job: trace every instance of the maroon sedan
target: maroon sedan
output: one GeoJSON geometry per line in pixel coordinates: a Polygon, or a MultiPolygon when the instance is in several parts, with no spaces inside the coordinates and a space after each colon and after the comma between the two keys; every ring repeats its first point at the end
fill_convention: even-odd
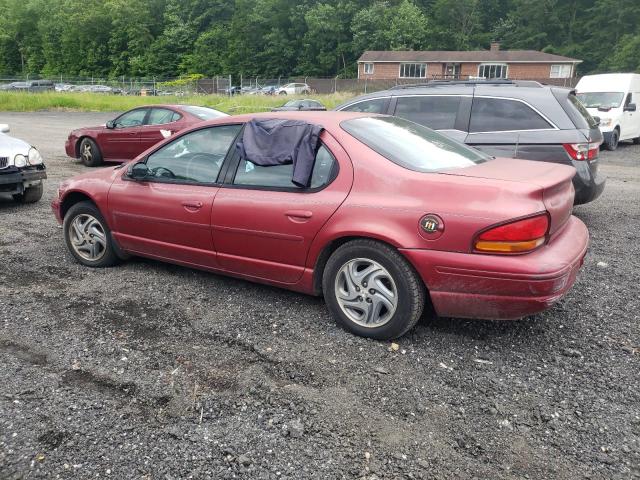
{"type": "Polygon", "coordinates": [[[227,114],[208,107],[185,105],[153,105],[135,108],[122,114],[113,120],[107,122],[105,126],[87,127],[75,130],[70,133],[65,145],[66,154],[70,157],[80,159],[87,166],[93,167],[102,165],[104,161],[113,162],[124,162],[130,160],[165,138],[201,122],[227,116],[227,114]]]}
{"type": "Polygon", "coordinates": [[[82,264],[94,267],[111,266],[132,254],[229,275],[325,297],[328,308],[339,323],[356,334],[381,339],[397,338],[413,327],[429,303],[441,316],[498,319],[513,319],[542,311],[564,296],[573,284],[588,247],[588,230],[572,213],[574,168],[568,166],[502,158],[494,159],[427,128],[399,118],[340,112],[286,112],[230,117],[201,124],[163,141],[125,166],[98,170],[63,182],[52,205],[70,253],[82,264]],[[323,127],[308,189],[291,184],[293,165],[260,166],[242,158],[236,145],[243,136],[243,125],[253,118],[297,119],[323,127]]]}

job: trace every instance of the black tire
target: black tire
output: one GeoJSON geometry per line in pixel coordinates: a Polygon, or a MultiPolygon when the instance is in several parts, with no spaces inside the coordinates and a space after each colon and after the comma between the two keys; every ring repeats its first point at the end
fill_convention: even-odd
{"type": "Polygon", "coordinates": [[[40,182],[36,185],[32,186],[26,188],[23,193],[19,194],[15,194],[12,196],[14,201],[20,203],[36,203],[42,198],[43,194],[43,184],[44,183],[40,182]]]}
{"type": "MultiPolygon", "coordinates": [[[[340,326],[357,335],[382,340],[394,339],[403,335],[415,326],[424,311],[426,298],[426,289],[421,279],[407,260],[393,248],[386,244],[374,240],[362,239],[348,242],[341,246],[331,255],[324,269],[322,282],[324,297],[329,310],[340,326]],[[336,294],[337,279],[343,266],[354,259],[363,259],[376,262],[387,270],[396,286],[397,294],[397,304],[396,309],[392,316],[384,323],[379,326],[364,326],[354,321],[346,315],[339,303],[336,294]]],[[[364,283],[361,287],[367,290],[368,286],[364,283]]]]}
{"type": "Polygon", "coordinates": [[[637,145],[640,144],[640,137],[637,137],[633,139],[633,144],[637,145]]]}
{"type": "Polygon", "coordinates": [[[83,164],[89,167],[95,167],[103,165],[103,157],[99,147],[92,138],[85,138],[81,140],[79,152],[80,158],[83,164]]]}
{"type": "Polygon", "coordinates": [[[279,95],[287,95],[287,92],[286,91],[283,91],[279,92],[279,95]]]}
{"type": "Polygon", "coordinates": [[[617,149],[619,142],[619,133],[617,129],[614,129],[611,134],[608,141],[604,143],[605,148],[610,151],[614,151],[617,149]]]}
{"type": "Polygon", "coordinates": [[[109,267],[117,264],[120,260],[117,255],[113,239],[107,224],[96,205],[87,201],[74,204],[65,215],[63,225],[63,232],[66,245],[69,251],[78,262],[86,266],[97,268],[109,267]],[[84,257],[78,253],[72,244],[71,231],[73,220],[82,215],[88,215],[94,218],[99,224],[104,233],[105,243],[104,249],[102,254],[99,258],[92,260],[84,257]]]}

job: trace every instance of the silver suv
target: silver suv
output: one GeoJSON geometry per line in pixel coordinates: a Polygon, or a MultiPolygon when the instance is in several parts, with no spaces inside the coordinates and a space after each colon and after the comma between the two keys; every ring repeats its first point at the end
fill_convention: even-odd
{"type": "Polygon", "coordinates": [[[606,179],[598,170],[599,147],[603,140],[598,124],[577,99],[573,90],[543,85],[532,81],[470,81],[436,82],[420,85],[405,85],[355,98],[335,108],[340,111],[357,111],[395,115],[431,128],[494,156],[526,159],[568,164],[574,166],[577,172],[573,181],[575,189],[575,204],[587,203],[597,198],[603,191],[606,179]]]}

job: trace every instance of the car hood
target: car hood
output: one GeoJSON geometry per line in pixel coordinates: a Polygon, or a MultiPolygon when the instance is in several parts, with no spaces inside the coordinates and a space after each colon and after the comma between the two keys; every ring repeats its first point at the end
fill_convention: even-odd
{"type": "Polygon", "coordinates": [[[0,156],[4,157],[8,157],[12,163],[14,156],[19,154],[27,156],[31,145],[24,141],[8,135],[0,133],[0,156]]]}
{"type": "Polygon", "coordinates": [[[79,135],[91,132],[95,132],[105,130],[107,126],[103,125],[98,125],[100,126],[84,127],[73,130],[70,134],[71,135],[79,136],[79,135]]]}

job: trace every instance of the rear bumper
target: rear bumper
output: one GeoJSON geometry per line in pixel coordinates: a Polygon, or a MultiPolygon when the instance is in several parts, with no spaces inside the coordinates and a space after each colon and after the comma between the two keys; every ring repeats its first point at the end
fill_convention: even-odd
{"type": "Polygon", "coordinates": [[[52,200],[51,204],[51,208],[54,215],[58,223],[58,224],[62,225],[63,221],[61,209],[61,206],[59,197],[56,197],[52,200]]]}
{"type": "Polygon", "coordinates": [[[602,193],[605,187],[606,181],[606,177],[599,172],[597,166],[592,166],[588,161],[572,161],[572,165],[576,168],[576,174],[573,179],[573,183],[575,191],[575,195],[574,204],[576,205],[588,203],[598,198],[602,193]]]}
{"type": "Polygon", "coordinates": [[[516,319],[545,310],[564,296],[574,283],[585,256],[588,244],[588,232],[586,227],[577,217],[570,217],[562,231],[555,235],[548,245],[530,254],[514,256],[485,255],[424,250],[401,250],[417,270],[428,287],[433,305],[437,315],[451,317],[493,319],[516,319]]]}

